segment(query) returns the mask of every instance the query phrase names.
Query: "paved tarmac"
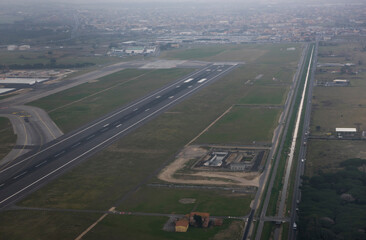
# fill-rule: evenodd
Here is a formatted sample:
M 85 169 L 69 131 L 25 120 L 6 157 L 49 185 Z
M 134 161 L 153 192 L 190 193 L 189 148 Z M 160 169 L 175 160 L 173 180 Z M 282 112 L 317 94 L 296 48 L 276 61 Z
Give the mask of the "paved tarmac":
M 17 135 L 17 139 L 16 144 L 12 151 L 0 161 L 0 169 L 3 168 L 12 161 L 21 155 L 26 153 L 32 150 L 39 149 L 43 145 L 63 135 L 62 131 L 58 127 L 50 118 L 46 112 L 42 109 L 35 107 L 22 105 L 13 107 L 0 109 L 0 116 L 6 117 L 11 121 L 14 133 Z
M 0 171 L 0 208 L 3 209 L 11 205 L 28 194 L 70 169 L 95 153 L 106 147 L 135 129 L 139 127 L 168 109 L 182 101 L 195 92 L 208 85 L 237 67 L 237 64 L 233 64 L 223 65 L 213 64 L 199 70 L 183 78 L 177 80 L 164 87 L 153 92 L 144 97 L 133 102 L 68 134 L 62 136 L 56 140 L 44 145 L 38 151 L 30 151 L 14 161 L 5 168 Z

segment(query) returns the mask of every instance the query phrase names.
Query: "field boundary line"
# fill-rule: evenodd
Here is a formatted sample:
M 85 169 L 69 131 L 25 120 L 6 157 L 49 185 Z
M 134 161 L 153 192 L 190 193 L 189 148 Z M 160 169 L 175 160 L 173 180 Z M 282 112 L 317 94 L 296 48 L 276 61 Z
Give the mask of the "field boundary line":
M 92 229 L 101 221 L 109 214 L 107 213 L 104 214 L 95 222 L 91 225 L 83 232 L 76 238 L 74 239 L 77 240 L 81 240 L 84 235 L 85 235 Z M 111 212 L 115 210 L 115 207 L 113 207 L 108 210 L 110 212 Z
M 216 119 L 208 126 L 194 138 L 188 143 L 184 146 L 188 146 L 196 140 L 210 128 L 219 120 L 224 116 L 232 109 L 234 105 L 232 106 L 231 106 L 221 115 Z

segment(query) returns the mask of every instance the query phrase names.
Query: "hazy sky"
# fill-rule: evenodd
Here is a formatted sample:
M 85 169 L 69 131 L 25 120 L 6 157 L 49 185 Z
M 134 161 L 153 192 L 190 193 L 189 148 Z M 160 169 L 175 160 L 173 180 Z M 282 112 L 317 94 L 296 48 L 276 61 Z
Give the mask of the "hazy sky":
M 224 3 L 228 2 L 233 3 L 270 3 L 274 4 L 279 3 L 301 3 L 305 4 L 310 3 L 365 3 L 366 0 L 0 0 L 0 3 L 29 3 L 69 3 L 73 4 L 102 3 L 104 4 L 109 3 L 139 3 L 144 2 L 155 3 L 153 2 L 160 3 L 166 2 L 169 3 L 180 3 L 184 2 L 201 3 L 207 2 L 208 3 Z

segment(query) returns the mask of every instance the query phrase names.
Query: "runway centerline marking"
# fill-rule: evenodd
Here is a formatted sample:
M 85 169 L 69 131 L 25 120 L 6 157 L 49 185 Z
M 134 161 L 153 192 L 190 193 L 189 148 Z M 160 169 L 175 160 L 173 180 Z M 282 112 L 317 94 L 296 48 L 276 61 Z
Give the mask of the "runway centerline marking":
M 111 115 L 93 124 L 62 140 L 57 142 L 54 144 L 38 152 L 33 155 L 26 158 L 0 171 L 0 173 L 4 172 L 26 161 L 55 146 L 74 137 L 74 136 L 78 135 L 99 124 L 129 109 L 133 107 L 162 92 L 176 85 L 181 83 L 181 81 L 177 81 L 177 82 L 171 85 L 165 87 L 149 96 L 143 98 L 135 103 L 131 104 L 132 105 L 127 106 Z M 202 72 L 206 69 L 210 67 L 210 65 L 196 72 L 191 73 L 186 77 L 190 77 L 193 76 Z
M 226 72 L 232 69 L 232 68 L 237 65 L 233 65 L 224 71 L 219 74 L 215 76 L 210 80 L 198 86 L 177 98 L 151 113 L 143 118 L 124 129 L 107 139 L 100 143 L 83 153 L 64 164 L 52 171 L 35 181 L 18 191 L 6 198 L 1 201 L 0 200 L 0 204 L 1 204 L 12 198 L 22 192 L 48 177 L 58 171 L 64 168 L 74 162 L 103 145 L 111 140 L 124 133 L 130 129 L 144 121 L 157 113 L 190 94 L 196 90 L 203 87 L 204 86 L 211 81 L 212 81 L 222 75 Z

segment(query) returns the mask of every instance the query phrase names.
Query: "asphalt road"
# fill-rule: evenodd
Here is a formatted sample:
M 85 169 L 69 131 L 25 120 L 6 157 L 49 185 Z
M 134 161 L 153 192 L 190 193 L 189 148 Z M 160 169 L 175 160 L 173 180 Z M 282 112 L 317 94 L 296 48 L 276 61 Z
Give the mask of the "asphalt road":
M 0 170 L 4 168 L 8 164 L 15 159 L 21 155 L 34 149 L 39 149 L 42 145 L 51 141 L 63 135 L 62 131 L 58 127 L 51 119 L 45 111 L 39 108 L 31 106 L 23 106 L 8 107 L 0 109 L 0 116 L 9 118 L 12 124 L 13 130 L 17 137 L 16 145 L 9 154 L 0 160 Z
M 298 204 L 301 200 L 301 192 L 299 188 L 301 184 L 301 177 L 304 173 L 305 167 L 307 144 L 301 144 L 299 152 L 297 169 L 296 170 L 294 189 L 292 200 L 292 203 L 290 227 L 288 239 L 291 240 L 296 239 L 297 230 L 293 228 L 293 226 L 297 219 L 297 213 L 296 209 L 298 208 Z M 310 127 L 311 115 L 312 104 L 313 88 L 315 83 L 314 79 L 315 75 L 315 71 L 317 66 L 318 46 L 318 43 L 317 41 L 315 48 L 312 68 L 311 71 L 311 75 L 309 84 L 309 88 L 307 94 L 307 100 L 308 100 L 305 111 L 304 120 L 301 139 L 303 143 L 308 141 L 309 131 Z
M 303 52 L 299 62 L 297 71 L 293 78 L 293 83 L 290 90 L 289 94 L 284 107 L 284 111 L 280 117 L 279 124 L 274 133 L 272 145 L 264 171 L 260 180 L 260 186 L 256 194 L 252 208 L 254 212 L 259 208 L 260 201 L 264 193 L 266 194 L 263 205 L 262 210 L 260 214 L 260 221 L 257 230 L 256 239 L 260 239 L 264 223 L 263 219 L 265 216 L 270 198 L 270 193 L 271 193 L 275 177 L 277 170 L 279 159 L 279 155 L 275 156 L 276 152 L 280 153 L 284 142 L 284 138 L 282 138 L 280 144 L 280 138 L 281 134 L 285 135 L 288 127 L 288 123 L 287 119 L 291 115 L 293 103 L 293 100 L 296 96 L 297 88 L 301 72 L 306 54 L 305 55 L 307 47 Z M 243 240 L 245 240 L 250 236 L 252 219 L 249 219 L 245 227 L 243 236 Z M 268 180 L 270 171 L 273 167 L 274 174 Z M 271 167 L 271 161 L 276 157 L 275 165 Z M 269 185 L 267 189 L 266 193 L 264 191 L 267 180 Z
M 237 67 L 237 64 L 224 65 L 222 64 L 212 64 L 206 67 L 153 92 L 148 95 L 125 106 L 77 130 L 63 136 L 45 145 L 38 151 L 33 151 L 26 154 L 14 161 L 8 166 L 0 171 L 0 209 L 3 209 L 19 200 L 25 196 L 76 165 L 90 156 L 99 151 L 160 114 L 216 80 Z

